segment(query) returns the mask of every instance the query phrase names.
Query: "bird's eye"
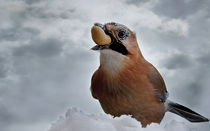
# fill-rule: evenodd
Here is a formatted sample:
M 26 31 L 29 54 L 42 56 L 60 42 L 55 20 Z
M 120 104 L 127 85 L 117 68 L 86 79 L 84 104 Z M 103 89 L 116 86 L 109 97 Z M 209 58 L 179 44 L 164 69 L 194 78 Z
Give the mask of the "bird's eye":
M 120 38 L 125 38 L 126 34 L 126 32 L 124 31 L 119 31 L 118 36 Z

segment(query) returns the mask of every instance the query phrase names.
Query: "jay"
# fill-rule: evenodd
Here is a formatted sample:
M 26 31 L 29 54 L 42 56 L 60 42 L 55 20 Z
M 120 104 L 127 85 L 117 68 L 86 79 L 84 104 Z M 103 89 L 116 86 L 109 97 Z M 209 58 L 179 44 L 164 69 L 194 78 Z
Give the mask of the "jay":
M 168 92 L 166 86 L 162 77 L 156 68 L 144 58 L 139 48 L 136 37 L 135 33 L 134 33 L 124 25 L 112 22 L 104 25 L 97 23 L 95 23 L 91 30 L 93 40 L 97 45 L 91 49 L 100 51 L 100 66 L 95 72 L 92 77 L 91 84 L 91 92 L 93 97 L 99 101 L 105 113 L 113 115 L 115 117 L 123 115 L 130 115 L 141 123 L 144 128 L 151 123 L 160 123 L 164 116 L 167 111 L 174 113 L 192 122 L 206 122 L 210 120 L 186 107 L 168 100 Z

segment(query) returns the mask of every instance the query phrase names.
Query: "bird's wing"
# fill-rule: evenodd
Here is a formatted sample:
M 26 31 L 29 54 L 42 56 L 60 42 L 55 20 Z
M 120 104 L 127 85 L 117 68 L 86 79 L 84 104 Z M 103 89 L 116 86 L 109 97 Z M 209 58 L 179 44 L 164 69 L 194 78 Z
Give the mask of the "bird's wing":
M 160 101 L 165 102 L 167 98 L 168 94 L 165 84 L 165 83 L 162 77 L 156 68 L 152 66 L 152 68 L 151 72 L 149 72 L 147 76 L 150 82 L 153 86 L 154 90 L 155 88 L 155 93 L 160 100 Z

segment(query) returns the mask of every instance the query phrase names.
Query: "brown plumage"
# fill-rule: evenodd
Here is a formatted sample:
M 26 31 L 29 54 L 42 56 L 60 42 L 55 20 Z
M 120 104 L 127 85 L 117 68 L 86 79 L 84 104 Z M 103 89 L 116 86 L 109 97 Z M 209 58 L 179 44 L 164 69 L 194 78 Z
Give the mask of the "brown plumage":
M 101 27 L 107 35 L 108 35 L 112 38 L 112 42 L 108 45 L 97 45 L 92 49 L 96 50 L 100 50 L 100 66 L 93 75 L 91 82 L 91 91 L 94 98 L 98 99 L 102 107 L 105 112 L 114 116 L 119 116 L 125 114 L 130 115 L 139 121 L 140 121 L 143 127 L 153 122 L 160 123 L 163 118 L 166 111 L 170 111 L 180 115 L 178 111 L 175 112 L 172 104 L 168 104 L 173 102 L 166 102 L 167 96 L 167 92 L 165 84 L 163 79 L 157 69 L 151 64 L 145 60 L 138 46 L 135 34 L 129 29 L 123 25 L 111 22 L 103 25 L 96 23 L 95 26 Z M 201 116 L 198 117 L 204 121 L 209 120 Z M 187 110 L 192 114 L 196 112 Z M 179 104 L 174 103 L 173 104 L 177 105 Z M 189 120 L 190 119 L 183 116 L 184 117 Z M 187 116 L 189 117 L 189 113 Z M 184 109 L 185 107 L 181 108 Z

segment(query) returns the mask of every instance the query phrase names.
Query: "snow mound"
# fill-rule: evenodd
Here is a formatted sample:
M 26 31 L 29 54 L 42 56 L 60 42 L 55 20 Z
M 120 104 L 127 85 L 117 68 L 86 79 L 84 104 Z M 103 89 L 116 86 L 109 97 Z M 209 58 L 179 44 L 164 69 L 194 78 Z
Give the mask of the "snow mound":
M 140 123 L 134 119 L 129 116 L 124 115 L 120 117 L 117 117 L 113 118 L 112 116 L 104 114 L 97 115 L 91 114 L 87 114 L 81 111 L 76 108 L 73 108 L 68 110 L 65 116 L 61 116 L 57 122 L 53 124 L 52 125 L 50 129 L 47 131 L 190 131 L 191 129 L 184 124 L 179 122 L 173 121 L 163 126 L 163 125 L 156 124 L 154 123 L 150 125 L 145 128 L 142 128 Z

